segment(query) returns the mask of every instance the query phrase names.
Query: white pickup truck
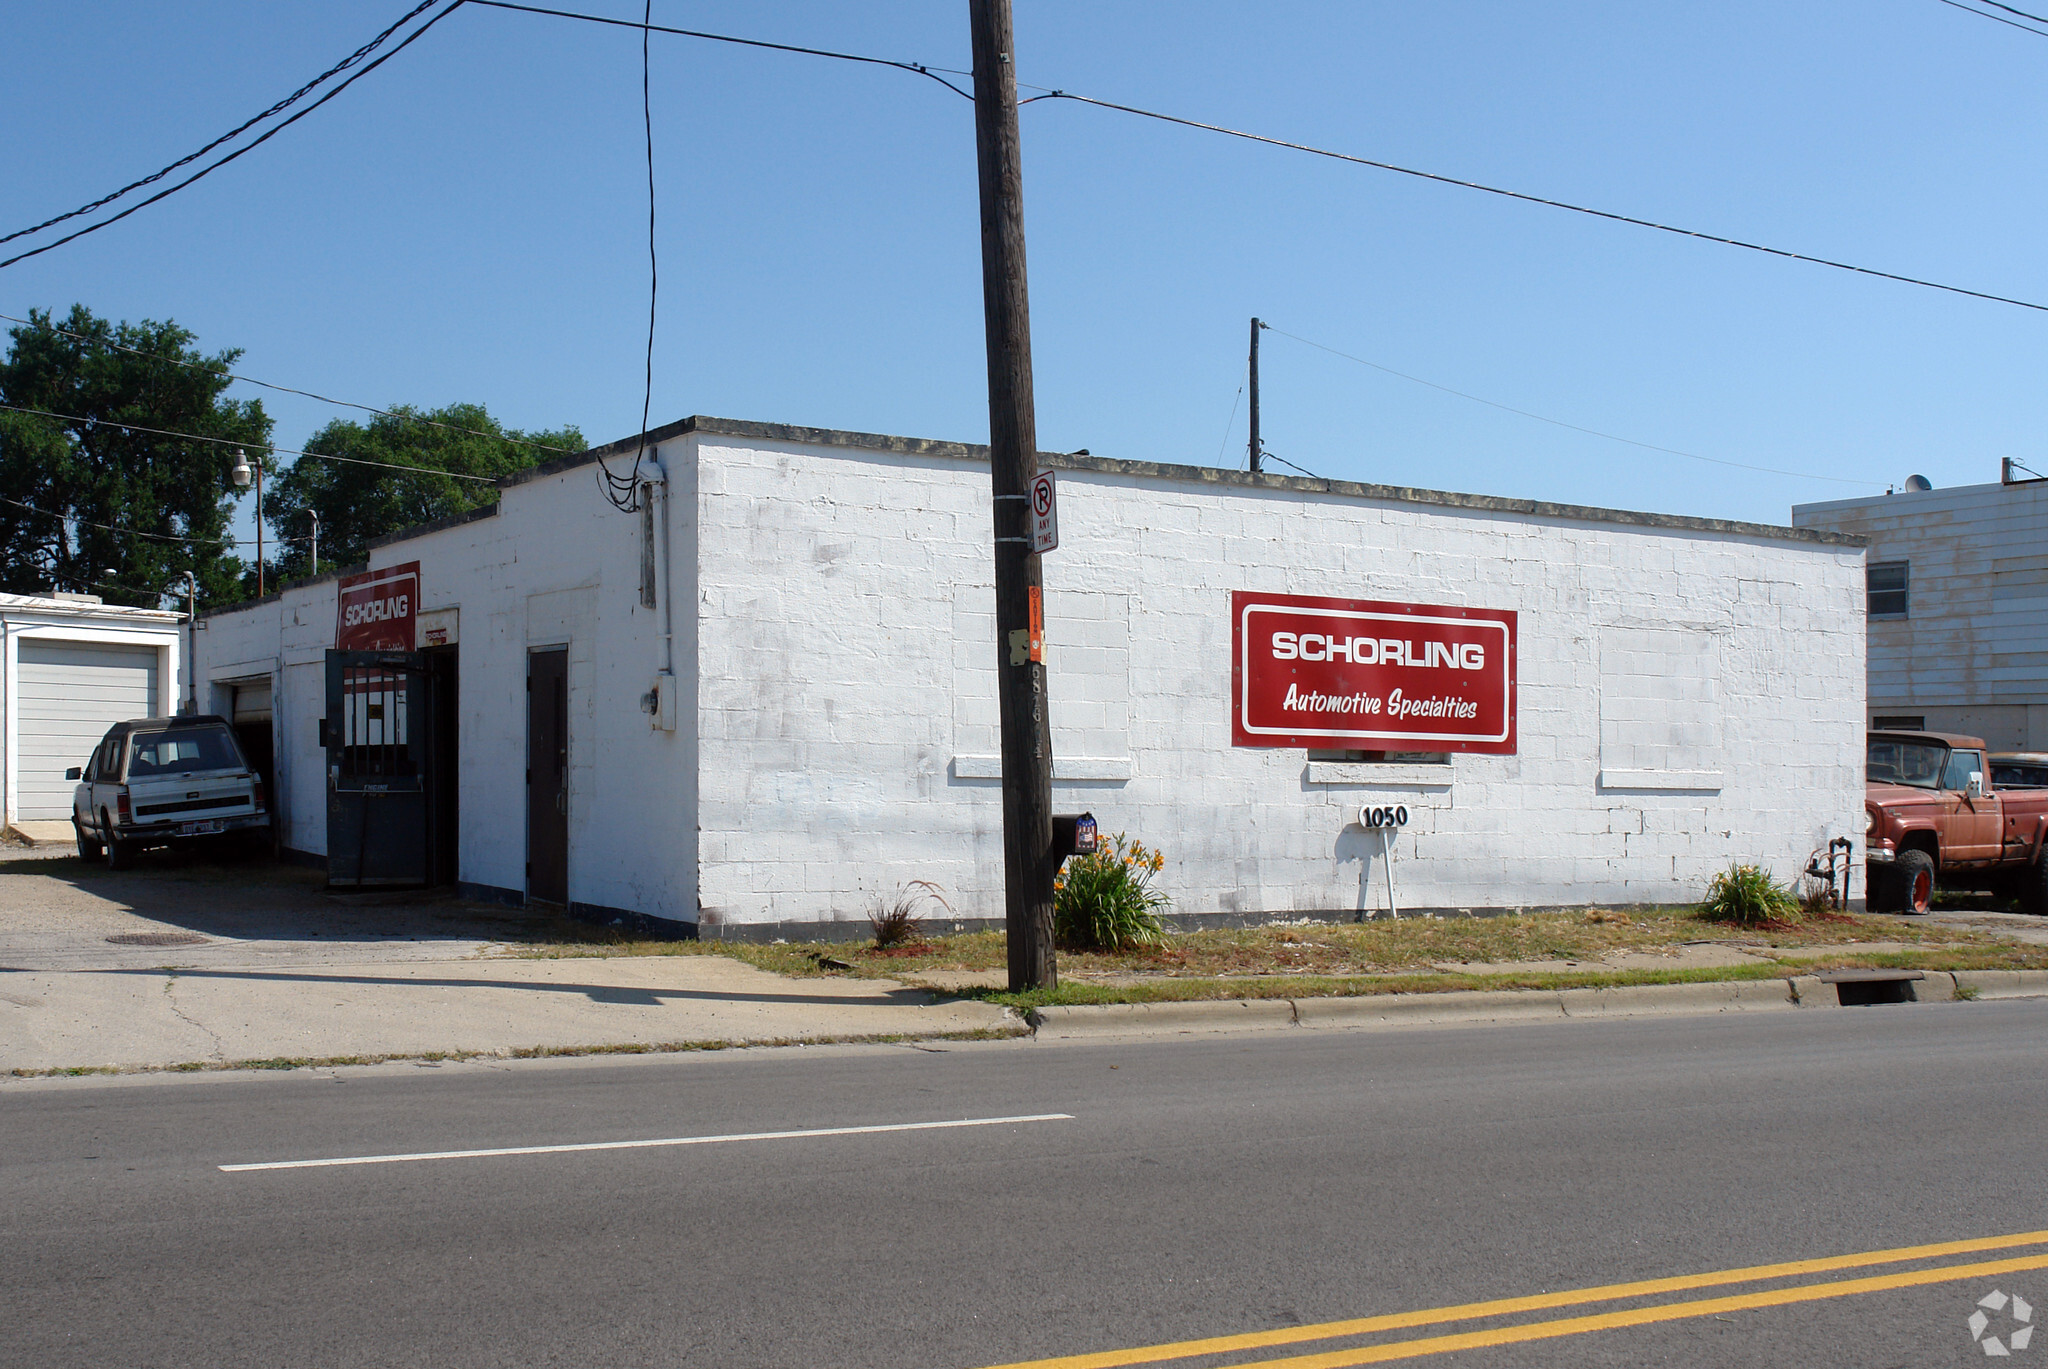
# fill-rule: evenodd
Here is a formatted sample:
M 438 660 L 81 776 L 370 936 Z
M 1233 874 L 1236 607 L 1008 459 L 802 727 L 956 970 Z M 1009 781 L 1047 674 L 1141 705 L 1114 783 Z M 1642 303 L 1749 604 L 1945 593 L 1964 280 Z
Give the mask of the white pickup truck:
M 109 868 L 124 868 L 141 849 L 269 829 L 270 821 L 261 778 L 251 769 L 225 719 L 211 714 L 125 721 L 110 729 L 85 765 L 67 770 L 66 778 L 75 781 L 73 820 L 80 858 L 105 861 Z

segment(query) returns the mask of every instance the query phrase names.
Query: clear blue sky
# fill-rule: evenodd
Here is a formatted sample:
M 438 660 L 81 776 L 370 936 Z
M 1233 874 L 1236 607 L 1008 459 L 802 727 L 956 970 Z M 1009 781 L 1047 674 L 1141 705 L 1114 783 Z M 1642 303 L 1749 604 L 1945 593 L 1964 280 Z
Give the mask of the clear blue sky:
M 1268 334 L 1263 357 L 1265 439 L 1276 454 L 1330 477 L 1783 523 L 1792 503 L 1875 491 L 1917 470 L 1941 485 L 1995 480 L 2002 454 L 2048 469 L 2041 381 L 2048 316 L 1655 233 L 1051 100 L 1022 110 L 1040 445 L 1176 463 L 1242 464 L 1247 318 L 1441 384 L 1587 427 L 1726 460 L 1868 482 L 1863 486 L 1761 474 L 1646 452 L 1481 407 Z M 1134 3 L 1016 0 L 1021 79 L 1800 251 L 2048 303 L 2041 130 L 2048 127 L 2048 41 L 1929 0 L 1846 3 Z M 0 272 L 0 311 L 85 304 L 106 317 L 176 319 L 256 376 L 375 404 L 478 401 L 515 426 L 578 423 L 594 442 L 631 434 L 639 425 L 647 281 L 638 34 L 469 6 L 310 117 L 206 181 L 95 236 Z M 915 75 L 656 35 L 652 63 L 662 289 L 652 421 L 715 415 L 979 442 L 986 423 L 971 105 Z M 197 147 L 329 66 L 409 7 L 403 0 L 6 1 L 0 4 L 0 218 L 10 230 L 84 202 Z M 655 21 L 965 68 L 966 2 L 877 4 L 655 0 Z M 297 446 L 336 410 L 265 393 L 281 446 Z M 562 5 L 637 19 L 633 0 Z

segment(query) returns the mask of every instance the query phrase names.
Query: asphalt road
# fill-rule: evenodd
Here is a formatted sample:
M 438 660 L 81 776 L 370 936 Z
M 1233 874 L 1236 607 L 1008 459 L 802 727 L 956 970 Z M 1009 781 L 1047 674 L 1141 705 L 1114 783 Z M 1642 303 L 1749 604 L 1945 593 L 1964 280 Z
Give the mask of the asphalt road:
M 1310 1325 L 1486 1300 L 2048 1229 L 2048 1000 L 1352 1033 L 1302 1031 L 1105 1044 L 969 1043 L 940 1049 L 858 1047 L 254 1076 L 8 1081 L 0 1091 L 0 1364 L 48 1366 L 976 1366 Z M 1402 1349 L 1403 1362 L 1466 1365 L 1933 1365 L 1984 1360 L 1967 1319 L 1994 1289 L 2048 1311 L 2048 1231 L 2036 1243 L 1569 1304 L 1244 1348 L 1167 1362 L 1201 1369 L 1506 1328 L 1511 1343 L 1438 1353 Z M 970 1127 L 227 1172 L 220 1165 L 887 1125 L 1029 1114 L 1071 1117 Z M 1649 1325 L 1612 1325 L 1613 1313 L 1788 1288 L 1790 1304 L 1652 1313 Z M 1812 1284 L 1931 1270 L 1936 1281 L 1821 1298 Z M 1519 1325 L 1592 1316 L 1595 1326 L 1515 1343 Z M 2040 1267 L 1957 1277 L 1953 1265 L 2017 1259 Z M 1985 1334 L 2018 1329 L 2008 1301 Z

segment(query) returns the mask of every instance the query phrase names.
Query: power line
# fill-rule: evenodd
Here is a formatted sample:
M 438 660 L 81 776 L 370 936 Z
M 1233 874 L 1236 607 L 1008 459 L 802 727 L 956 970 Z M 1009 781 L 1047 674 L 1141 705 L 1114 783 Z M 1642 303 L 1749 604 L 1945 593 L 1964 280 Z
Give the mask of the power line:
M 1276 455 L 1262 444 L 1260 453 L 1263 458 L 1275 461 L 1287 466 L 1301 475 L 1311 479 L 1324 479 L 1294 463 Z
M 1998 22 L 2034 35 L 2048 37 L 2047 32 L 1983 10 L 1957 0 L 1940 0 L 1940 2 L 1982 18 Z M 2045 24 L 2048 20 L 1998 3 L 1997 8 Z M 1988 4 L 1995 4 L 1995 0 L 1984 0 Z
M 2017 16 L 2043 23 L 2048 23 L 2048 18 L 2021 10 L 2000 2 L 2000 0 L 1982 0 L 1983 3 Z
M 319 98 L 245 144 L 200 169 L 184 179 L 113 215 L 85 226 L 57 239 L 0 261 L 2 269 L 98 231 L 191 185 L 257 147 L 333 98 L 361 78 L 400 52 L 467 0 L 448 0 L 447 4 L 387 52 L 369 62 Z
M 41 571 L 53 581 L 61 581 L 71 585 L 161 600 L 165 596 L 176 592 L 174 584 L 168 584 L 162 589 L 153 591 L 89 580 L 45 566 Z M 184 613 L 173 610 L 179 618 L 186 617 Z
M 606 498 L 621 512 L 636 512 L 639 507 L 639 473 L 645 451 L 650 412 L 658 294 L 658 260 L 656 244 L 656 194 L 651 116 L 650 57 L 651 0 L 646 0 L 641 31 L 642 41 L 643 110 L 648 196 L 648 245 L 650 284 L 642 418 L 632 471 L 623 479 L 614 475 L 605 459 L 601 455 L 597 461 L 604 480 Z
M 126 421 L 77 416 L 0 402 L 0 409 L 91 426 L 103 425 L 119 428 L 125 433 L 130 430 L 185 440 L 242 448 L 256 446 L 274 454 L 361 465 L 497 485 L 498 477 L 478 476 L 425 467 L 290 449 L 248 440 L 223 438 L 158 429 Z
M 1944 292 L 2045 312 L 2048 305 L 1862 266 L 1476 182 L 1055 89 L 1031 87 L 1045 91 L 1019 105 L 1046 99 L 1066 100 L 1323 157 L 1667 233 Z M 914 63 L 641 23 L 499 0 L 468 0 L 473 4 L 669 34 L 891 67 L 929 77 L 968 98 L 973 98 L 934 73 L 972 75 Z M 2012 13 L 2025 13 L 2000 4 Z
M 495 438 L 539 450 L 565 455 L 577 455 L 579 451 L 503 434 L 492 434 L 414 414 L 400 413 L 350 401 L 339 400 L 306 390 L 260 380 L 222 368 L 152 352 L 66 329 L 49 322 L 18 318 L 0 312 L 0 320 L 43 329 L 83 342 L 228 378 L 235 381 L 402 421 L 414 422 L 450 431 Z
M 514 11 L 572 19 L 588 22 L 696 38 L 716 42 L 888 67 L 927 77 L 966 99 L 973 100 L 973 95 L 946 81 L 940 73 L 971 78 L 972 72 L 931 66 L 924 64 L 708 32 L 653 25 L 645 19 L 639 22 L 531 5 L 512 3 L 508 0 L 469 0 L 474 4 Z
M 1244 386 L 1239 386 L 1234 397 L 1232 408 L 1226 422 L 1216 459 L 1216 464 L 1220 465 L 1224 447 L 1228 442 L 1231 431 L 1234 426 L 1235 414 L 1243 396 Z
M 1 495 L 0 503 L 4 503 L 37 515 L 52 518 L 73 525 L 90 527 L 122 535 L 156 541 L 217 546 L 240 546 L 234 538 L 220 539 L 154 533 L 142 530 L 101 523 L 60 512 L 41 508 Z M 308 537 L 279 537 L 270 539 L 283 543 L 306 542 Z
M 2046 313 L 2048 305 L 1875 269 L 1511 190 L 1308 145 L 1054 89 L 1023 104 L 1045 99 L 1066 100 L 1196 129 L 1499 196 L 1788 259 Z
M 12 241 L 101 208 L 135 190 L 153 183 L 237 137 L 255 125 L 284 111 L 322 84 L 367 57 L 399 28 L 433 4 L 436 0 L 423 0 L 420 4 L 346 58 L 259 114 L 193 152 L 161 169 L 87 204 L 34 225 L 0 236 L 0 243 Z
M 1647 450 L 1702 462 L 1762 473 L 1836 483 L 1875 486 L 1875 482 L 1776 469 L 1705 456 L 1604 432 L 1518 408 L 1399 371 L 1268 325 L 1268 330 L 1306 345 L 1378 371 L 1464 399 L 1554 426 Z

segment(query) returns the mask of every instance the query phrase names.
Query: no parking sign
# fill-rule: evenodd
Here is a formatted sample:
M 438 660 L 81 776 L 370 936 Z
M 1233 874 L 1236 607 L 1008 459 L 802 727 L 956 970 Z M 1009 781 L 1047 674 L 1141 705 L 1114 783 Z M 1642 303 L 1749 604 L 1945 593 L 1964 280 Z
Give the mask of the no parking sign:
M 1040 471 L 1033 479 L 1030 495 L 1033 552 L 1041 555 L 1058 547 L 1058 524 L 1055 481 L 1053 471 Z

